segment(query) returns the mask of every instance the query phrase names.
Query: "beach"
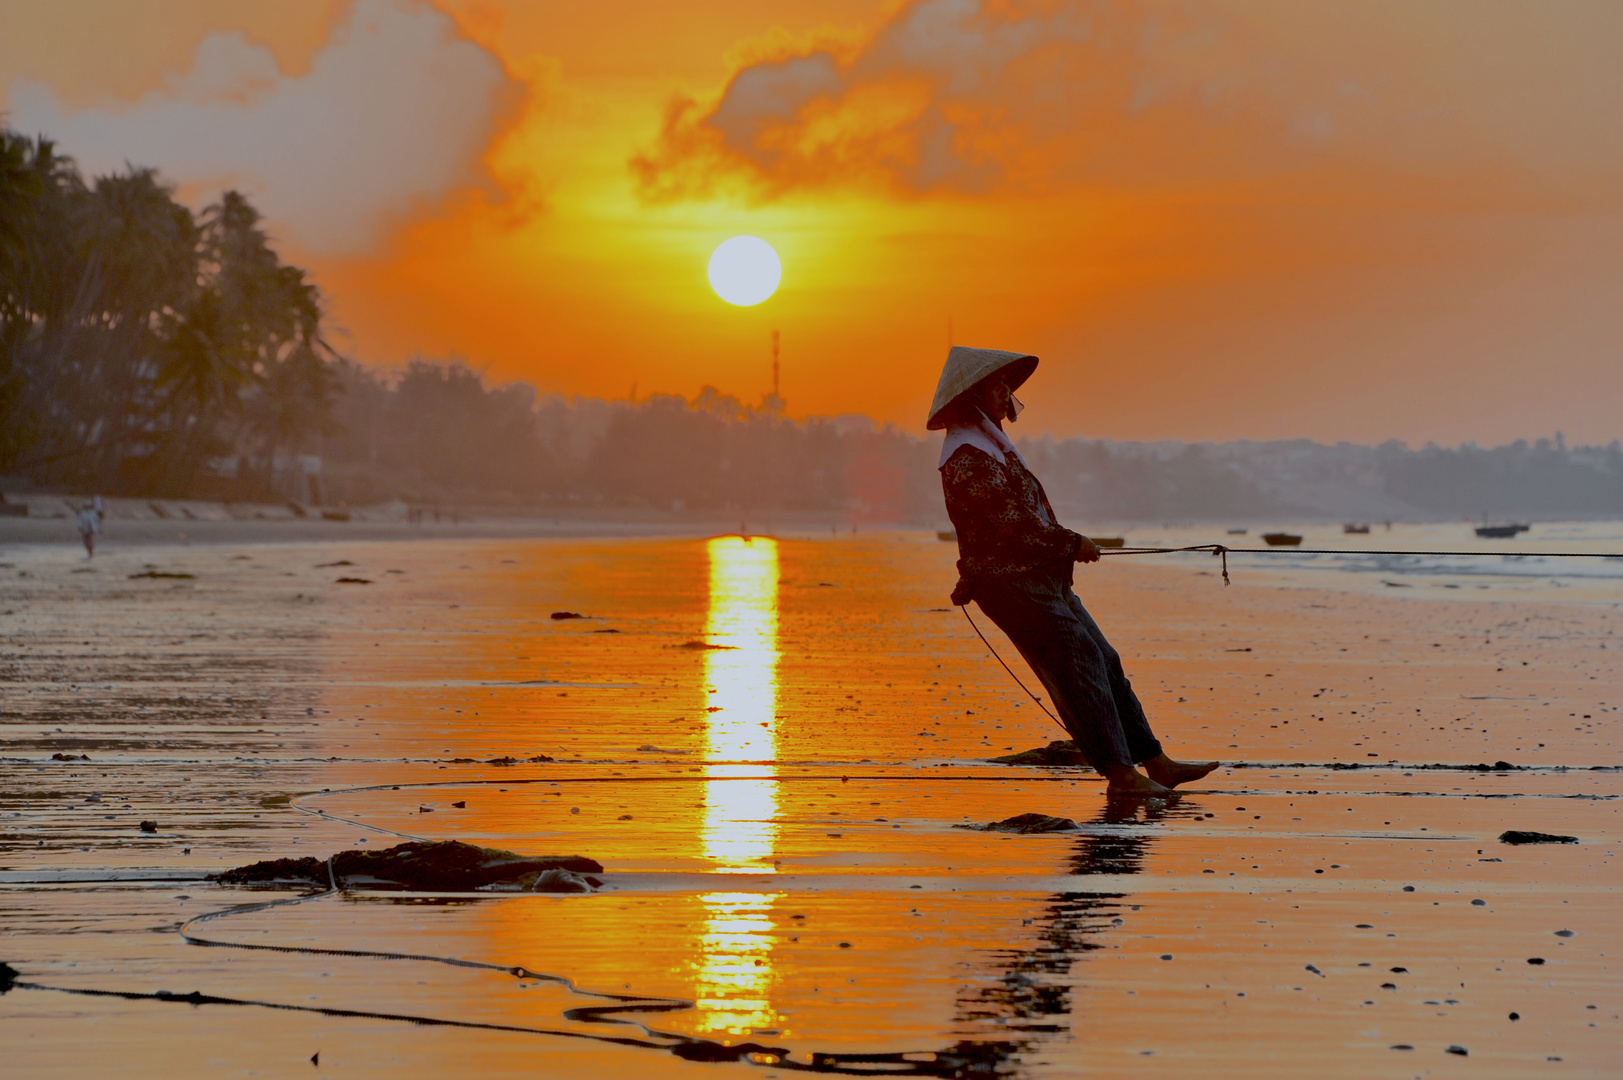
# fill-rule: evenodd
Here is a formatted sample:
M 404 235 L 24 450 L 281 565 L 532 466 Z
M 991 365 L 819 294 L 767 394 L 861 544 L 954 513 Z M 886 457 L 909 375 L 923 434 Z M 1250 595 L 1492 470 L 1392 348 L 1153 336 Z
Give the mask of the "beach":
M 308 1075 L 699 1076 L 726 1069 L 968 1076 L 1614 1076 L 1622 1065 L 1618 808 L 1623 794 L 1623 565 L 1526 560 L 1504 547 L 1452 564 L 1401 557 L 1230 557 L 1227 588 L 1208 554 L 1110 559 L 1077 569 L 1077 591 L 1121 653 L 1158 733 L 1175 756 L 1227 765 L 1167 804 L 1110 805 L 1091 770 L 997 764 L 990 759 L 1065 738 L 948 605 L 956 549 L 926 533 L 596 536 L 421 533 L 382 523 L 160 522 L 108 533 L 95 559 L 40 530 L 0 544 L 0 957 L 17 975 L 0 1004 L 8 1076 Z M 400 892 L 362 887 L 227 917 L 179 930 L 193 916 L 305 893 L 219 884 L 206 875 L 261 861 L 448 838 L 527 854 L 586 856 L 604 867 L 589 895 Z M 1523 544 L 1608 550 L 1616 525 L 1543 527 Z M 1342 546 L 1434 548 L 1460 526 L 1411 526 Z M 1027 836 L 974 828 L 1025 813 L 1071 819 L 1075 828 Z M 1193 526 L 1143 531 L 1133 542 L 1244 540 Z M 635 996 L 631 1011 L 594 1015 L 586 991 Z M 1035 690 L 1010 643 L 976 612 L 981 631 Z M 1504 844 L 1506 829 L 1576 837 L 1576 843 Z M 700 1044 L 738 1050 L 735 1062 L 688 1059 Z M 449 959 L 523 966 L 527 974 L 444 964 Z

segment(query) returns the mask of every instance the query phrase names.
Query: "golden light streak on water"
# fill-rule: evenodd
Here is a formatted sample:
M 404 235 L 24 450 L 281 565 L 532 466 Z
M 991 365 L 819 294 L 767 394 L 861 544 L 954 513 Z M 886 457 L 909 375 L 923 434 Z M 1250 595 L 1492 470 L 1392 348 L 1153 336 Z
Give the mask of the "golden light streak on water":
M 782 894 L 736 893 L 712 893 L 699 896 L 708 916 L 698 942 L 701 957 L 694 996 L 709 1032 L 742 1035 L 780 1028 L 779 1016 L 769 997 L 774 978 L 772 959 L 773 906 Z
M 721 873 L 770 873 L 777 832 L 777 789 L 772 777 L 776 766 L 745 763 L 775 761 L 777 749 L 776 716 L 778 649 L 778 551 L 775 539 L 728 536 L 708 540 L 709 600 L 705 642 L 713 647 L 705 656 L 706 717 L 705 747 L 706 773 L 711 778 L 765 777 L 761 779 L 725 779 L 707 784 L 701 831 L 701 849 Z
M 701 849 L 719 873 L 771 873 L 778 830 L 775 772 L 778 646 L 778 551 L 775 539 L 727 536 L 708 541 L 709 601 L 705 642 L 718 647 L 706 652 L 706 772 L 709 777 L 701 826 Z M 769 994 L 773 978 L 771 955 L 775 894 L 711 893 L 699 896 L 706 917 L 697 942 L 696 1000 L 711 1032 L 740 1035 L 779 1027 Z

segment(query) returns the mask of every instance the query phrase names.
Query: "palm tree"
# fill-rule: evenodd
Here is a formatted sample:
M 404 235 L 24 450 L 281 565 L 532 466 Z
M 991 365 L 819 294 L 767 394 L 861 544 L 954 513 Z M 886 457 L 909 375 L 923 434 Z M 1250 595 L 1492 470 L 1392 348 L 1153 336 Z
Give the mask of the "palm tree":
M 71 159 L 56 154 L 54 144 L 42 137 L 30 140 L 0 127 L 0 468 L 9 468 L 38 435 L 42 426 L 30 400 L 32 367 L 30 354 L 46 324 L 61 307 L 62 284 L 71 261 L 72 241 L 69 220 L 71 204 L 85 190 Z
M 30 141 L 0 127 L 0 468 L 24 467 L 41 478 L 151 489 L 183 489 L 205 456 L 237 444 L 270 457 L 328 428 L 337 382 L 329 361 L 335 355 L 322 336 L 320 294 L 301 269 L 283 264 L 261 230 L 259 214 L 239 192 L 228 192 L 195 219 L 153 169 L 132 167 L 85 185 L 73 163 L 43 137 Z

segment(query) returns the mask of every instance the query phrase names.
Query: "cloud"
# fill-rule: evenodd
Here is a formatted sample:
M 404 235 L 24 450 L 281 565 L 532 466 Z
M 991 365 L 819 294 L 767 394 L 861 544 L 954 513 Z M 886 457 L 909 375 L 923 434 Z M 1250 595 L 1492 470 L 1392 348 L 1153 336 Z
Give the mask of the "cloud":
M 190 71 L 172 76 L 166 86 L 129 105 L 70 110 L 47 88 L 21 80 L 10 87 L 11 127 L 46 134 L 93 175 L 117 171 L 127 162 L 155 166 L 188 194 L 206 199 L 231 186 L 248 192 L 270 221 L 306 250 L 327 254 L 353 254 L 375 248 L 390 222 L 443 202 L 452 193 L 474 187 L 494 190 L 480 159 L 523 99 L 524 90 L 491 52 L 461 37 L 449 16 L 423 3 L 404 0 L 358 0 L 314 57 L 305 75 L 285 76 L 270 52 L 234 31 L 211 34 L 199 44 Z
M 797 188 L 870 184 L 911 192 L 1040 188 L 1081 183 L 1148 183 L 1231 179 L 1290 167 L 1339 144 L 1363 139 L 1378 103 L 1369 89 L 1301 66 L 1253 41 L 1242 26 L 1197 4 L 1133 0 L 914 0 L 856 50 L 833 45 L 782 52 L 742 67 L 711 108 L 685 98 L 671 103 L 658 142 L 631 162 L 642 195 L 653 200 L 701 197 L 738 182 L 767 197 Z M 1382 135 L 1399 147 L 1416 144 L 1419 134 L 1389 127 Z

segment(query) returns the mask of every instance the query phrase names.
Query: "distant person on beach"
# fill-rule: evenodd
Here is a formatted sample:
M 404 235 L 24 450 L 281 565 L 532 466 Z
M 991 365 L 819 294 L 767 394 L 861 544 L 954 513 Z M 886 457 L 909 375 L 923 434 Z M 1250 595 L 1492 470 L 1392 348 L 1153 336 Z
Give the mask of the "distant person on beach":
M 1041 486 L 1001 427 L 1004 420 L 1014 420 L 1023 406 L 1013 395 L 1038 366 L 1036 356 L 998 350 L 952 347 L 930 410 L 927 428 L 947 432 L 939 463 L 947 509 L 958 536 L 960 577 L 951 600 L 960 607 L 972 600 L 1011 639 L 1044 686 L 1079 751 L 1107 780 L 1111 795 L 1164 796 L 1175 786 L 1207 776 L 1219 763 L 1181 763 L 1166 756 L 1124 671 L 1119 656 L 1072 590 L 1074 563 L 1099 561 L 1099 549 L 1086 537 L 1060 526 Z
M 95 501 L 84 505 L 78 514 L 77 527 L 87 553 L 87 558 L 93 558 L 96 537 L 99 532 L 101 519 L 100 496 Z

